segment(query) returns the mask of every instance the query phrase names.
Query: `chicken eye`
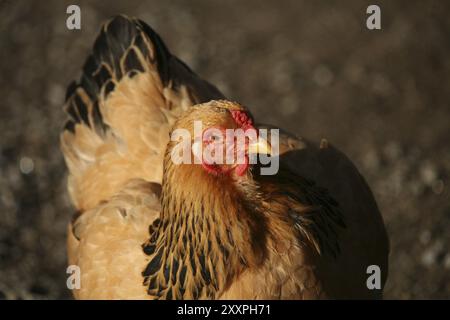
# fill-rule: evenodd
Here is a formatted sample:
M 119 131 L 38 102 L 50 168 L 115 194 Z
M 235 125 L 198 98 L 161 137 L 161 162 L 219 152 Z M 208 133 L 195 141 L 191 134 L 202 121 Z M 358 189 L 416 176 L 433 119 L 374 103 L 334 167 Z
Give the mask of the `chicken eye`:
M 223 133 L 221 129 L 212 127 L 213 128 L 208 128 L 203 134 L 203 141 L 209 143 L 214 143 L 221 142 L 223 139 Z
M 211 143 L 212 142 L 219 142 L 221 141 L 221 137 L 217 135 L 211 135 L 209 139 Z

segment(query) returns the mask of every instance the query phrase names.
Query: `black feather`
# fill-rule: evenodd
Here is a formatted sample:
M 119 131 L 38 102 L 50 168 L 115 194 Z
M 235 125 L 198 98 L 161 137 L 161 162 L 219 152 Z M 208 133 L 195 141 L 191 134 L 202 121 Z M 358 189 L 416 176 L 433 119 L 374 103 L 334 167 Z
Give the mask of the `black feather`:
M 163 249 L 159 249 L 158 253 L 156 254 L 148 264 L 146 268 L 143 272 L 142 275 L 144 276 L 148 276 L 152 275 L 158 271 L 161 267 L 161 260 L 163 252 Z

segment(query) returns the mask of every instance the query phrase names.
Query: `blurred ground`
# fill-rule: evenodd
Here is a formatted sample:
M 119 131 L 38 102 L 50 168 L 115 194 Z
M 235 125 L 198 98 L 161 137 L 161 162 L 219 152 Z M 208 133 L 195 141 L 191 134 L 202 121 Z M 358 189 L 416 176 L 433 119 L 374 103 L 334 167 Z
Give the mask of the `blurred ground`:
M 171 49 L 201 75 L 215 84 L 230 97 L 249 106 L 260 121 L 273 123 L 300 135 L 316 139 L 326 137 L 354 160 L 373 189 L 386 222 L 391 241 L 390 273 L 385 298 L 450 298 L 450 212 L 449 189 L 450 155 L 450 57 L 450 1 L 376 1 L 382 8 L 382 31 L 370 31 L 365 28 L 366 8 L 371 2 L 358 0 L 342 2 L 334 1 L 227 1 L 226 5 L 210 1 L 96 1 L 0 1 L 0 114 L 2 133 L 0 137 L 0 298 L 71 298 L 65 286 L 65 227 L 73 212 L 66 193 L 66 171 L 58 146 L 58 136 L 65 117 L 62 107 L 66 85 L 76 77 L 103 21 L 116 14 L 123 13 L 141 18 L 157 30 Z M 65 28 L 66 6 L 78 3 L 82 11 L 82 31 L 70 31 Z

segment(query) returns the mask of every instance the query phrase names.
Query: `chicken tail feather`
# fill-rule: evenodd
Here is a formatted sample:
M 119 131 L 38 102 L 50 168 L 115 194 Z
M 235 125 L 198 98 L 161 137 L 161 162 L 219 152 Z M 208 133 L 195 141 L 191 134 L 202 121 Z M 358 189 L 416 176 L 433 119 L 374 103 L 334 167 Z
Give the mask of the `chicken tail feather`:
M 156 68 L 163 84 L 167 84 L 170 79 L 167 62 L 170 58 L 170 53 L 156 32 L 144 23 L 136 19 L 132 19 L 121 15 L 104 24 L 99 35 L 96 40 L 91 54 L 87 59 L 82 69 L 82 75 L 79 81 L 70 84 L 66 93 L 66 111 L 70 117 L 66 124 L 64 129 L 74 132 L 75 123 L 83 123 L 96 130 L 98 134 L 103 134 L 108 127 L 103 120 L 99 107 L 99 96 L 105 98 L 112 92 L 119 81 L 126 75 L 132 77 L 138 73 L 148 71 L 152 68 Z

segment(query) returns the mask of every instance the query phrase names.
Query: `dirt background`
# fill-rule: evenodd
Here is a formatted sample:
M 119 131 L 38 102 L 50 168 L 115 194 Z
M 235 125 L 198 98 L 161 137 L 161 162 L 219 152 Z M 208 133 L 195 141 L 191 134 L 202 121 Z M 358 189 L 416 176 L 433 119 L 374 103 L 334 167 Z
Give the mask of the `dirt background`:
M 450 212 L 449 191 L 450 149 L 448 144 L 450 135 L 450 1 L 374 1 L 382 8 L 382 31 L 368 31 L 365 25 L 367 1 L 259 1 L 162 1 L 0 1 L 0 143 L 0 297 L 9 299 L 52 298 L 66 299 L 71 297 L 65 286 L 65 227 L 73 212 L 66 191 L 66 171 L 58 145 L 58 136 L 65 118 L 62 107 L 66 85 L 77 77 L 102 22 L 114 15 L 123 13 L 141 18 L 156 29 L 173 52 L 184 60 L 198 73 L 217 85 L 229 97 L 248 105 L 259 120 L 281 126 L 299 135 L 315 139 L 326 137 L 346 153 L 357 165 L 372 187 L 384 217 L 391 241 L 390 273 L 384 297 L 392 299 L 450 298 Z M 65 28 L 66 6 L 79 3 L 82 11 L 82 31 L 70 31 Z

